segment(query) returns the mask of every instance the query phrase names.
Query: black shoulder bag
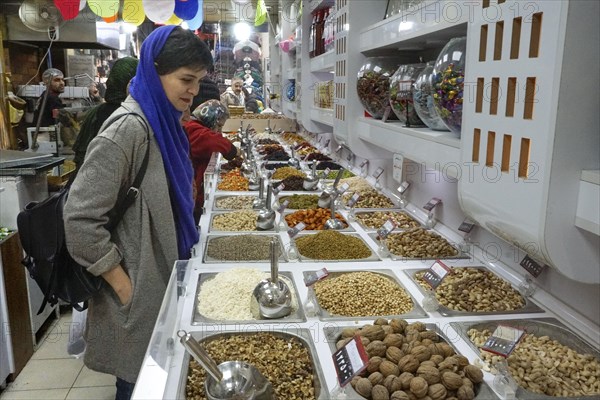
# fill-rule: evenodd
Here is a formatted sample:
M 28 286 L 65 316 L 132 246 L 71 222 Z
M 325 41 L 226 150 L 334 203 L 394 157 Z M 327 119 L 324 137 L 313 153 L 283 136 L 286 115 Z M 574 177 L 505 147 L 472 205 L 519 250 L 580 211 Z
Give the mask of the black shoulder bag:
M 87 309 L 87 301 L 103 287 L 105 281 L 102 277 L 93 275 L 71 257 L 66 246 L 63 219 L 63 211 L 74 175 L 63 189 L 41 202 L 31 202 L 17 215 L 17 224 L 23 248 L 27 255 L 22 262 L 43 293 L 44 299 L 38 313 L 43 311 L 47 303 L 54 305 L 60 300 L 69 304 L 79 311 Z M 139 188 L 148 167 L 150 142 L 148 137 L 148 144 L 142 164 L 131 186 L 127 191 L 124 197 L 117 202 L 111 213 L 111 217 L 105 228 L 111 232 L 116 228 L 128 208 L 133 204 L 139 193 Z M 137 115 L 144 124 L 147 135 L 150 131 L 144 119 L 138 113 L 124 113 L 115 119 L 128 115 Z M 83 302 L 83 307 L 78 304 Z

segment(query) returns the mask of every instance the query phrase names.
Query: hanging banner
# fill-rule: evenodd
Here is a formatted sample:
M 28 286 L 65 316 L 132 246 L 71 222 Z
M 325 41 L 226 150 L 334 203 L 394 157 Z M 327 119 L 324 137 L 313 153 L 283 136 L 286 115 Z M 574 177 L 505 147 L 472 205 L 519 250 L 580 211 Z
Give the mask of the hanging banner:
M 256 8 L 256 12 L 254 24 L 255 26 L 259 26 L 263 24 L 267 21 L 268 15 L 268 13 L 265 2 L 264 0 L 258 0 Z
M 175 8 L 174 12 L 176 16 L 183 20 L 190 20 L 194 18 L 197 14 L 199 5 L 197 0 L 175 0 Z
M 203 0 L 199 0 L 197 1 L 198 5 L 198 9 L 196 15 L 191 19 L 186 21 L 187 25 L 188 25 L 188 29 L 192 30 L 196 30 L 200 28 L 203 22 Z
M 146 16 L 152 21 L 156 23 L 166 23 L 166 21 L 170 19 L 174 12 L 175 4 L 173 0 L 142 0 L 142 2 Z
M 123 6 L 122 17 L 123 21 L 134 25 L 138 26 L 144 22 L 146 15 L 142 4 L 142 0 L 125 0 Z
M 54 0 L 54 3 L 60 12 L 64 20 L 70 20 L 75 18 L 79 14 L 80 8 L 80 0 Z
M 165 23 L 167 25 L 180 25 L 183 21 L 182 19 L 177 16 L 178 15 L 173 14 Z
M 103 18 L 109 18 L 113 16 L 118 13 L 119 9 L 119 0 L 88 0 L 88 5 L 91 11 L 95 14 Z
M 118 13 L 111 17 L 103 18 L 103 20 L 107 23 L 113 23 L 117 21 L 118 19 Z

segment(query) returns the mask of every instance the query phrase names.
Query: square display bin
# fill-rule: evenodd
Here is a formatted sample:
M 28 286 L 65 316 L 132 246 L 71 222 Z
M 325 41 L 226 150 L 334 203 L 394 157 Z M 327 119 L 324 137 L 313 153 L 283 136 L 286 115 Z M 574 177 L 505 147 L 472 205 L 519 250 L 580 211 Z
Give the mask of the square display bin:
M 341 232 L 355 232 L 355 231 L 345 217 L 342 214 L 342 217 L 343 221 L 349 226 L 343 229 L 337 231 Z M 287 230 L 288 229 L 293 227 L 291 225 L 290 227 L 285 219 L 285 215 L 289 215 L 301 210 L 291 210 L 289 211 L 284 211 L 284 215 L 282 219 L 285 225 L 285 229 Z M 318 232 L 321 230 L 310 230 L 306 228 L 302 231 L 313 232 Z M 336 211 L 336 213 L 341 215 L 340 211 Z
M 447 260 L 468 259 L 469 255 L 462 252 L 456 245 L 449 242 L 444 238 L 448 244 L 454 248 L 458 253 L 454 256 L 445 256 L 441 257 L 437 256 L 415 257 L 409 257 L 392 253 L 392 251 L 388 249 L 390 258 L 395 261 L 418 260 Z M 373 232 L 368 234 L 375 243 L 379 243 L 377 239 L 377 232 Z M 408 229 L 403 231 L 393 231 L 388 237 L 401 234 L 408 232 Z M 431 232 L 431 230 L 427 230 Z
M 218 207 L 217 203 L 219 200 L 231 198 L 242 197 L 251 197 L 254 199 L 258 198 L 258 195 L 253 194 L 251 194 L 255 192 L 234 192 L 237 194 L 229 195 L 219 195 L 214 197 L 213 205 L 212 209 L 216 211 L 227 211 L 248 210 L 252 210 L 252 208 L 244 209 L 236 208 L 238 209 L 230 208 L 222 208 Z
M 224 235 L 218 235 L 210 234 L 206 236 L 206 240 L 203 244 L 204 248 L 203 253 L 203 262 L 206 263 L 261 263 L 267 263 L 271 260 L 269 258 L 261 260 L 224 260 L 215 258 L 208 255 L 208 245 L 212 239 L 213 240 L 224 237 L 228 237 L 240 235 L 255 235 L 268 236 L 276 239 L 279 246 L 280 253 L 279 254 L 279 262 L 287 262 L 285 255 L 285 250 L 279 235 L 266 233 L 256 232 L 249 233 L 247 232 L 238 232 L 234 234 Z
M 298 191 L 294 191 L 296 192 L 281 192 L 276 198 L 274 205 L 278 209 L 282 203 L 288 198 L 289 198 L 294 195 L 309 195 L 316 196 L 318 201 L 319 194 L 310 192 Z M 285 209 L 288 210 L 299 210 L 289 207 Z
M 358 317 L 352 316 L 332 315 L 326 310 L 322 308 L 314 290 L 314 285 L 309 288 L 309 295 L 315 300 L 317 308 L 317 314 L 322 321 L 346 321 L 350 319 L 362 321 L 372 321 L 378 318 L 384 318 L 388 319 L 397 318 L 409 319 L 423 317 L 428 317 L 425 312 L 414 298 L 401 282 L 399 281 L 391 270 L 379 269 L 373 269 L 375 270 L 361 271 L 354 271 L 350 270 L 346 271 L 330 271 L 326 279 L 335 278 L 348 273 L 357 272 L 369 272 L 377 274 L 388 279 L 398 286 L 403 289 L 410 298 L 412 302 L 413 306 L 412 310 L 405 314 L 374 316 L 362 316 Z M 304 271 L 303 274 L 305 278 L 311 274 L 311 271 Z
M 532 313 L 543 313 L 544 311 L 528 297 L 522 296 L 525 302 L 524 306 L 518 309 L 502 311 L 461 311 L 452 309 L 440 304 L 437 311 L 443 316 L 450 317 L 456 316 L 487 315 L 509 314 Z M 404 271 L 416 284 L 416 285 L 423 294 L 430 292 L 430 289 L 424 287 L 419 283 L 415 277 L 415 273 L 427 271 L 427 269 L 409 269 Z M 452 268 L 465 268 L 483 270 L 493 273 L 493 272 L 484 266 L 466 267 L 457 266 Z
M 215 230 L 213 227 L 213 223 L 216 216 L 227 214 L 230 214 L 237 211 L 247 211 L 245 210 L 234 210 L 236 211 L 214 212 L 211 215 L 211 219 L 209 227 L 209 232 L 212 233 L 228 233 L 251 232 L 274 232 L 276 229 L 276 223 L 273 228 L 264 231 L 254 230 L 231 231 Z M 258 217 L 258 210 L 246 210 L 249 211 L 253 211 Z
M 339 326 L 329 326 L 324 328 L 325 339 L 328 343 L 332 354 L 337 351 L 336 344 L 340 337 L 342 332 L 346 328 L 358 328 L 361 326 L 339 324 Z M 494 400 L 499 398 L 491 388 L 490 388 L 484 380 L 479 385 L 475 387 L 475 399 L 480 400 Z M 456 348 L 451 340 L 443 333 L 438 324 L 430 324 L 426 323 L 425 325 L 428 330 L 436 332 L 439 337 L 441 338 L 456 351 Z M 349 396 L 348 399 L 357 400 L 366 399 L 361 396 L 352 388 L 351 384 L 346 385 L 346 392 Z
M 302 308 L 301 300 L 299 296 L 298 291 L 291 272 L 280 272 L 279 275 L 287 278 L 287 281 L 291 282 L 290 291 L 295 294 L 298 304 L 298 309 L 286 317 L 277 319 L 243 320 L 225 320 L 208 318 L 198 312 L 199 299 L 199 294 L 203 283 L 215 277 L 219 273 L 202 273 L 199 275 L 197 288 L 195 294 L 194 307 L 192 319 L 192 325 L 213 324 L 271 324 L 280 323 L 284 324 L 289 323 L 298 323 L 306 321 L 306 317 Z M 268 274 L 269 270 L 264 272 Z
M 296 328 L 286 329 L 282 327 L 282 329 L 270 330 L 268 333 L 280 338 L 287 340 L 294 338 L 300 341 L 308 351 L 311 357 L 312 365 L 314 373 L 314 382 L 315 398 L 318 400 L 330 400 L 326 382 L 310 332 L 308 329 Z M 193 337 L 201 343 L 211 340 L 226 338 L 235 335 L 241 335 L 243 336 L 256 334 L 261 332 L 253 332 L 246 330 L 242 332 L 226 332 L 214 334 L 205 332 L 190 332 Z M 181 367 L 181 373 L 177 393 L 168 398 L 186 399 L 186 387 L 189 370 L 189 363 L 192 355 L 186 354 L 183 358 L 183 363 Z
M 553 318 L 534 318 L 536 319 L 518 320 L 503 320 L 475 321 L 451 322 L 451 325 L 476 353 L 480 351 L 479 347 L 470 340 L 468 332 L 471 329 L 481 330 L 486 329 L 493 333 L 498 325 L 504 325 L 524 329 L 529 333 L 539 337 L 544 336 L 548 336 L 551 340 L 555 340 L 564 345 L 581 354 L 591 354 L 596 360 L 600 360 L 600 352 L 595 348 L 577 335 L 561 322 Z M 559 397 L 536 393 L 526 389 L 519 385 L 516 394 L 516 398 L 521 399 L 546 400 L 567 399 L 571 400 L 575 399 L 584 400 L 598 399 L 598 394 L 586 396 Z M 512 356 L 515 354 L 513 350 Z
M 381 227 L 370 227 L 365 225 L 357 216 L 362 215 L 372 214 L 377 212 L 381 212 L 388 213 L 386 212 L 404 214 L 413 221 L 415 225 L 411 227 L 423 227 L 422 223 L 416 218 L 406 211 L 399 209 L 391 209 L 354 209 L 352 219 L 358 223 L 360 227 L 366 231 L 376 231 Z M 410 226 L 397 226 L 393 232 L 402 231 L 410 228 Z
M 342 234 L 355 237 L 360 239 L 367 248 L 371 251 L 371 255 L 365 258 L 357 259 L 341 259 L 337 260 L 317 259 L 313 259 L 305 256 L 301 254 L 299 250 L 298 251 L 299 260 L 302 262 L 324 262 L 331 263 L 348 262 L 371 261 L 380 261 L 379 256 L 373 250 L 365 240 L 359 234 L 355 233 L 344 233 Z M 318 231 L 313 231 L 314 233 L 306 233 L 300 232 L 294 239 L 294 241 L 300 238 L 318 233 Z

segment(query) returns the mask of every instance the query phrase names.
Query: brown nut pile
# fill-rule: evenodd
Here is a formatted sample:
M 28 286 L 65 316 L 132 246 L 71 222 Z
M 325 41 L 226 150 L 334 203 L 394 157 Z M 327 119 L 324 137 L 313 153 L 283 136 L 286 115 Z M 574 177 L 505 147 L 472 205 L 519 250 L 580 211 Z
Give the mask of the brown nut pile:
M 399 233 L 391 233 L 385 240 L 386 245 L 392 254 L 408 258 L 440 258 L 458 256 L 458 250 L 451 246 L 448 241 L 436 233 L 422 228 L 413 228 L 411 230 Z
M 221 197 L 216 200 L 216 207 L 222 209 L 252 209 L 253 203 L 257 197 L 255 196 L 228 196 L 226 197 Z
M 396 225 L 396 229 L 407 229 L 421 226 L 420 223 L 404 212 L 384 211 L 378 211 L 374 212 L 356 213 L 356 220 L 367 228 L 376 229 L 380 228 L 384 223 L 391 219 Z
M 202 345 L 217 364 L 229 361 L 243 361 L 253 365 L 266 377 L 273 386 L 275 395 L 274 400 L 296 400 L 315 399 L 315 373 L 309 351 L 298 339 L 294 338 L 285 339 L 269 333 L 255 333 L 257 334 L 231 335 L 211 340 L 202 341 Z M 204 382 L 207 376 L 206 372 L 196 361 L 192 359 L 189 366 L 186 388 L 186 399 L 191 400 L 201 400 L 206 399 Z
M 314 284 L 314 288 L 319 305 L 332 315 L 347 316 L 351 317 L 370 316 L 400 315 L 410 312 L 414 306 L 411 298 L 404 289 L 399 286 L 394 280 L 382 274 L 370 272 L 349 272 L 325 279 Z
M 217 190 L 230 191 L 249 191 L 249 184 L 248 179 L 242 176 L 239 169 L 235 169 L 221 175 L 221 179 L 217 186 Z
M 358 200 L 355 205 L 356 208 L 393 208 L 395 205 L 389 198 L 373 189 L 358 191 L 357 192 L 360 196 Z M 343 198 L 346 202 L 352 197 L 353 193 L 348 192 Z
M 258 228 L 256 227 L 257 219 L 257 213 L 249 210 L 240 210 L 242 211 L 237 211 L 215 215 L 212 221 L 211 230 L 216 231 L 254 231 Z
M 361 328 L 347 328 L 343 330 L 336 347 L 340 348 L 358 334 L 370 358 L 367 367 L 360 375 L 353 378 L 351 385 L 358 394 L 368 399 L 379 400 L 421 399 L 442 400 L 447 399 L 470 400 L 474 399 L 483 380 L 483 372 L 475 366 L 470 364 L 466 357 L 456 354 L 453 348 L 433 331 L 427 330 L 425 324 L 421 322 L 410 323 L 401 319 L 387 320 L 379 317 L 372 325 L 367 325 Z
M 470 312 L 490 312 L 518 310 L 524 307 L 525 303 L 523 296 L 506 281 L 487 270 L 476 268 L 452 268 L 452 274 L 447 275 L 435 291 L 436 298 L 440 304 L 452 310 Z M 425 271 L 420 271 L 415 274 L 415 279 L 423 288 L 430 289 L 429 285 L 423 278 Z
M 583 354 L 546 336 L 537 336 L 533 334 L 525 334 L 507 360 L 510 374 L 521 387 L 532 392 L 559 397 L 596 396 L 600 395 L 600 364 L 598 359 L 590 354 Z M 468 333 L 471 341 L 480 348 L 493 333 L 489 330 L 469 329 Z M 481 350 L 481 358 L 486 362 L 484 369 L 489 370 L 500 361 L 503 357 Z
M 277 180 L 282 180 L 287 178 L 290 177 L 296 176 L 297 177 L 305 178 L 307 176 L 301 171 L 300 171 L 293 167 L 283 167 L 276 169 L 276 170 L 271 178 Z
M 370 257 L 372 253 L 370 249 L 359 237 L 348 235 L 332 230 L 325 230 L 315 234 L 300 237 L 295 240 L 299 253 L 303 256 L 311 259 L 334 260 L 363 259 Z
M 293 227 L 302 221 L 306 225 L 305 230 L 323 230 L 327 221 L 331 218 L 331 212 L 329 209 L 319 208 L 314 209 L 309 209 L 299 210 L 285 216 L 285 220 L 289 227 Z M 336 213 L 336 218 L 342 222 L 345 229 L 348 226 L 343 217 L 338 213 Z

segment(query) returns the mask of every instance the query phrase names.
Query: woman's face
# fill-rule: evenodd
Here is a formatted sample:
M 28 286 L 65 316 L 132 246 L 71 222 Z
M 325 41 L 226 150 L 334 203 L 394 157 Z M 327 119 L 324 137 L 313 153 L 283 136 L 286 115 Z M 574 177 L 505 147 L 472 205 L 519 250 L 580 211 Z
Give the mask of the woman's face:
M 191 106 L 193 98 L 197 95 L 199 88 L 199 82 L 207 73 L 207 69 L 197 70 L 186 67 L 182 67 L 170 73 L 159 76 L 164 90 L 167 97 L 171 103 L 177 110 L 182 112 Z

